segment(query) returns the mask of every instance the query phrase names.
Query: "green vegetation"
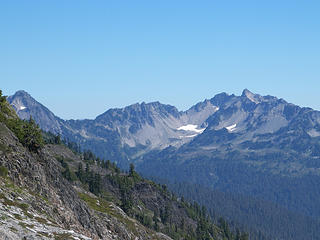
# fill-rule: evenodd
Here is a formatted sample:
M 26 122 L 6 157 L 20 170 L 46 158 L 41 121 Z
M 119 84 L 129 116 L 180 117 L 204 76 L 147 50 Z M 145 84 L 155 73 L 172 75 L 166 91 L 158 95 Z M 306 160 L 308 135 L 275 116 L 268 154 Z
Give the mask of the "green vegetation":
M 101 193 L 101 178 L 100 174 L 96 173 L 95 172 L 90 170 L 90 167 L 88 163 L 86 165 L 85 172 L 83 169 L 82 163 L 79 163 L 78 168 L 78 172 L 77 170 L 76 175 L 81 182 L 88 185 L 89 191 L 97 195 L 100 193 Z
M 0 142 L 0 151 L 1 151 L 6 154 L 7 153 L 8 153 L 12 152 L 12 148 L 4 144 L 1 144 Z M 1 133 L 1 128 L 0 131 Z
M 68 163 L 67 163 L 65 158 L 58 156 L 55 158 L 60 162 L 63 169 L 62 168 L 62 173 L 63 177 L 65 177 L 68 181 L 72 182 L 76 180 L 77 178 L 77 177 L 70 169 Z
M 175 195 L 168 191 L 166 185 L 159 185 L 151 181 L 145 180 L 136 172 L 133 164 L 130 165 L 128 174 L 122 173 L 117 166 L 109 161 L 100 161 L 91 151 L 86 151 L 84 155 L 84 160 L 86 163 L 85 169 L 82 163 L 79 163 L 76 173 L 79 181 L 88 184 L 88 176 L 94 176 L 93 170 L 90 170 L 90 165 L 95 165 L 108 170 L 109 174 L 103 176 L 114 188 L 119 190 L 118 197 L 120 201 L 119 205 L 128 215 L 135 218 L 143 225 L 156 231 L 160 231 L 168 235 L 174 239 L 199 240 L 215 239 L 222 234 L 225 240 L 248 240 L 248 235 L 239 231 L 233 232 L 226 221 L 220 217 L 219 222 L 219 226 L 215 225 L 209 216 L 206 209 L 195 202 L 191 205 L 182 198 L 180 202 Z M 133 191 L 141 185 L 147 184 L 155 189 L 152 191 L 159 191 L 164 199 L 166 199 L 166 204 L 160 208 L 151 210 L 146 208 L 142 202 L 136 202 Z M 95 198 L 83 193 L 79 193 L 80 198 L 83 200 L 94 210 L 111 214 L 115 214 L 107 203 L 102 197 L 101 190 L 98 194 L 93 192 L 91 188 L 91 192 L 101 197 Z M 173 205 L 177 205 L 186 212 L 187 216 L 193 220 L 196 224 L 196 228 L 189 226 L 184 218 L 178 221 L 174 218 Z M 122 216 L 115 215 L 119 218 Z
M 23 222 L 19 222 L 19 225 L 24 228 L 28 228 L 27 227 L 32 229 L 33 227 L 34 229 L 34 225 L 30 224 L 32 225 L 28 224 L 27 224 Z
M 43 139 L 45 144 L 57 144 L 59 145 L 63 143 L 63 140 L 62 142 L 61 137 L 60 135 L 56 135 L 50 132 L 43 132 Z
M 2 166 L 0 166 L 0 177 L 7 177 L 8 171 L 8 169 L 6 167 Z
M 41 236 L 43 236 L 49 238 L 50 237 L 49 233 L 45 232 L 36 232 Z
M 57 240 L 66 240 L 70 239 L 70 240 L 74 239 L 70 233 L 54 233 L 54 239 Z
M 315 237 L 319 231 L 319 223 L 313 219 L 293 212 L 267 201 L 262 201 L 261 199 L 257 199 L 239 194 L 226 193 L 201 186 L 188 183 L 180 183 L 170 184 L 169 182 L 169 188 L 178 194 L 184 196 L 189 201 L 195 201 L 206 206 L 212 219 L 219 223 L 219 215 L 230 221 L 233 218 L 233 222 L 229 225 L 231 230 L 236 231 L 237 227 L 250 233 L 250 239 L 256 240 L 275 239 L 280 235 L 284 239 L 294 239 L 299 235 L 298 239 L 315 239 Z M 279 185 L 274 184 L 272 188 L 277 188 Z M 293 231 L 296 235 L 291 235 Z M 260 219 L 262 215 L 264 218 Z
M 7 101 L 5 96 L 2 96 L 2 92 L 0 89 L 0 122 L 3 122 L 16 136 L 19 140 L 22 145 L 26 147 L 33 152 L 38 152 L 43 147 L 44 143 L 41 131 L 39 127 L 31 117 L 29 120 L 22 120 L 17 117 L 13 110 L 9 105 Z
M 111 207 L 109 200 L 115 202 L 125 211 L 127 215 L 136 219 L 143 225 L 153 230 L 162 232 L 168 235 L 174 239 L 198 240 L 206 240 L 217 239 L 217 236 L 223 236 L 225 240 L 248 240 L 247 234 L 232 230 L 224 219 L 219 219 L 219 225 L 214 224 L 205 208 L 195 203 L 188 203 L 183 198 L 180 200 L 172 193 L 168 189 L 166 185 L 160 185 L 148 180 L 143 179 L 135 170 L 134 164 L 130 164 L 128 174 L 122 171 L 113 163 L 99 159 L 90 151 L 84 151 L 79 153 L 83 160 L 76 166 L 73 172 L 68 165 L 65 158 L 57 157 L 62 166 L 62 175 L 70 181 L 80 181 L 95 197 L 89 195 L 85 193 L 78 193 L 79 197 L 93 210 L 109 214 L 115 217 L 120 221 L 124 223 L 133 231 L 135 230 L 134 224 L 129 219 L 125 218 Z M 154 191 L 161 195 L 160 198 L 164 200 L 158 209 L 151 209 L 146 207 L 143 201 L 138 200 L 135 192 L 142 186 L 145 188 L 151 187 L 150 191 Z M 115 195 L 105 192 L 102 182 L 107 183 L 116 191 Z M 181 215 L 177 218 L 176 214 L 182 214 L 176 210 L 177 206 L 186 216 Z M 109 172 L 102 176 L 97 172 Z M 195 223 L 190 225 L 190 219 Z
M 35 218 L 39 223 L 43 224 L 47 224 L 47 220 L 43 218 L 39 217 L 35 217 Z
M 78 193 L 79 197 L 89 205 L 89 207 L 97 211 L 105 213 L 111 214 L 111 212 L 110 203 L 109 203 L 103 199 L 102 198 L 92 197 L 89 195 L 85 193 Z
M 14 232 L 17 232 L 18 230 L 16 228 L 12 227 L 10 227 L 10 230 Z
M 78 194 L 80 198 L 81 199 L 88 204 L 89 207 L 94 210 L 97 211 L 108 214 L 114 217 L 127 226 L 132 232 L 136 233 L 135 224 L 131 220 L 124 217 L 116 211 L 114 210 L 112 206 L 109 202 L 102 198 L 97 197 L 93 197 L 87 194 L 83 193 L 78 193 Z
M 39 127 L 31 117 L 28 121 L 26 120 L 21 120 L 17 118 L 14 119 L 8 119 L 6 123 L 6 124 L 10 130 L 14 132 L 14 133 L 18 138 L 22 145 L 28 148 L 30 152 L 31 151 L 34 152 L 38 152 L 42 148 L 44 144 L 43 140 L 42 133 Z
M 18 214 L 13 214 L 16 219 L 21 221 L 22 219 L 22 217 Z

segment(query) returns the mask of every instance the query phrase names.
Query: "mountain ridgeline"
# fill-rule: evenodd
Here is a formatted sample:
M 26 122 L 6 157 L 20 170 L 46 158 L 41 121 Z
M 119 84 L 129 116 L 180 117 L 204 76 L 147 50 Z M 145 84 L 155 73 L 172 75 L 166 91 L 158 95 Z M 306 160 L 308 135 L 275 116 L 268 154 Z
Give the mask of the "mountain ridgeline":
M 113 162 L 101 160 L 90 151 L 80 152 L 72 151 L 61 141 L 60 136 L 49 133 L 42 133 L 33 120 L 20 120 L 0 92 L 0 233 L 1 239 L 13 240 L 18 239 L 80 239 L 84 240 L 95 239 L 157 239 L 168 240 L 172 239 L 235 240 L 248 240 L 248 235 L 237 230 L 233 232 L 226 221 L 220 218 L 213 223 L 206 210 L 195 202 L 191 203 L 174 195 L 165 185 L 160 185 L 143 178 L 136 172 L 132 163 L 129 172 L 123 172 Z
M 44 131 L 49 131 L 73 142 L 80 144 L 81 148 L 93 150 L 100 157 L 114 161 L 117 161 L 120 166 L 127 167 L 132 159 L 139 159 L 145 153 L 155 149 L 163 149 L 169 146 L 180 146 L 190 141 L 195 135 L 199 134 L 204 130 L 203 125 L 208 117 L 219 109 L 208 100 L 198 104 L 185 112 L 179 112 L 175 107 L 157 102 L 149 103 L 136 104 L 120 109 L 111 109 L 100 115 L 93 120 L 63 120 L 56 116 L 45 107 L 32 98 L 29 94 L 23 91 L 18 91 L 15 95 L 8 97 L 8 101 L 13 107 L 21 119 L 29 119 L 31 115 Z
M 320 118 L 320 112 L 309 108 L 300 107 L 272 96 L 262 96 L 245 89 L 241 96 L 230 95 L 222 93 L 197 104 L 186 111 L 178 111 L 175 107 L 157 102 L 136 104 L 120 109 L 110 109 L 93 120 L 61 120 L 22 90 L 7 99 L 23 120 L 32 116 L 42 129 L 61 135 L 61 137 L 77 143 L 82 149 L 89 149 L 98 156 L 118 163 L 120 167 L 127 168 L 133 162 L 140 174 L 165 180 L 173 188 L 178 184 L 185 184 L 188 188 L 181 187 L 176 188 L 189 199 L 201 201 L 198 196 L 201 190 L 203 204 L 213 212 L 225 208 L 221 199 L 225 199 L 231 205 L 226 209 L 228 220 L 243 224 L 255 233 L 251 238 L 264 239 L 259 235 L 265 235 L 273 239 L 319 239 L 320 197 Z M 194 192 L 191 186 L 198 186 L 204 188 Z M 236 202 L 242 202 L 237 210 L 233 207 Z M 253 218 L 257 224 L 253 224 Z

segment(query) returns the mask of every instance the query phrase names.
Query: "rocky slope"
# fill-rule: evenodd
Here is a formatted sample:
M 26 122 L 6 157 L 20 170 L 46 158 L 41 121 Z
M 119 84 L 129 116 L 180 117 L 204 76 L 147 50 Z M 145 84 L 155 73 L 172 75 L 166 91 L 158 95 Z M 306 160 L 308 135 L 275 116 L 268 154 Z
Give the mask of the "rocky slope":
M 105 203 L 107 211 L 96 211 L 78 197 L 80 193 L 89 195 L 93 199 L 98 202 L 98 198 L 88 192 L 80 187 L 72 186 L 61 174 L 61 166 L 54 156 L 60 152 L 52 152 L 49 145 L 43 149 L 39 155 L 28 152 L 17 140 L 15 136 L 10 132 L 4 124 L 0 123 L 0 164 L 3 169 L 8 169 L 8 177 L 1 177 L 1 199 L 0 206 L 1 216 L 0 233 L 8 239 L 20 239 L 24 237 L 28 239 L 44 239 L 56 237 L 62 237 L 59 239 L 131 239 L 135 237 L 143 239 L 148 239 L 154 235 L 154 238 L 163 239 L 170 239 L 169 237 L 153 232 L 143 226 L 137 221 L 127 216 L 121 209 L 111 202 Z M 113 216 L 121 216 L 121 219 L 116 217 Z
M 100 205 L 97 197 L 79 186 L 71 184 L 62 175 L 62 167 L 56 157 L 59 151 L 53 151 L 49 144 L 37 153 L 31 152 L 21 144 L 16 136 L 5 126 L 15 117 L 1 97 L 0 114 L 0 209 L 1 216 L 0 229 L 2 239 L 124 239 L 131 239 L 135 238 L 142 239 L 171 239 L 163 234 L 157 233 L 145 227 L 137 221 L 129 217 L 113 202 L 106 202 Z M 87 196 L 102 208 L 94 208 L 79 196 Z

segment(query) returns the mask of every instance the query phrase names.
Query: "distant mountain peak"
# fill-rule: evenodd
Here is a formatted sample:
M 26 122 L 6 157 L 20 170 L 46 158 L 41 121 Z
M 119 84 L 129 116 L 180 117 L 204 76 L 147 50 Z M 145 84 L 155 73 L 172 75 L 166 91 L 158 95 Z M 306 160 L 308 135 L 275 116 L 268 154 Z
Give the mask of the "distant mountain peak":
M 25 97 L 32 98 L 30 94 L 27 92 L 23 90 L 19 90 L 17 91 L 16 91 L 14 95 L 11 97 Z
M 13 95 L 8 97 L 7 99 L 10 104 L 16 111 L 18 115 L 21 119 L 29 119 L 31 115 L 35 119 L 36 123 L 40 125 L 42 129 L 46 131 L 50 131 L 54 133 L 61 133 L 60 124 L 61 120 L 57 117 L 48 109 L 40 103 L 35 100 L 29 93 L 23 90 L 19 90 Z
M 242 95 L 241 96 L 253 95 L 255 94 L 246 88 L 242 91 Z
M 261 98 L 263 98 L 258 94 L 256 94 L 252 92 L 247 89 L 244 89 L 242 93 L 241 97 L 245 97 L 249 99 L 251 101 L 257 104 L 261 102 Z

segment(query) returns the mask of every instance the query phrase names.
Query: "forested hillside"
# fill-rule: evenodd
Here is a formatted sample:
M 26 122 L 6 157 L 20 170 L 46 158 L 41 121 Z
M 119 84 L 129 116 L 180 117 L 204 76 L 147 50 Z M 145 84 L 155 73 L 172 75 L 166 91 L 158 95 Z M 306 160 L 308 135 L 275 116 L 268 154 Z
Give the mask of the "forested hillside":
M 159 181 L 162 182 L 166 182 L 170 189 L 179 194 L 183 195 L 188 201 L 196 201 L 200 204 L 204 205 L 208 209 L 208 213 L 214 217 L 223 215 L 231 224 L 231 228 L 236 226 L 250 233 L 250 239 L 315 239 L 319 239 L 320 230 L 320 222 L 317 220 L 307 216 L 293 212 L 271 202 L 239 194 L 226 193 L 218 190 L 214 190 L 201 186 L 192 184 L 182 183 L 171 184 L 165 181 Z

